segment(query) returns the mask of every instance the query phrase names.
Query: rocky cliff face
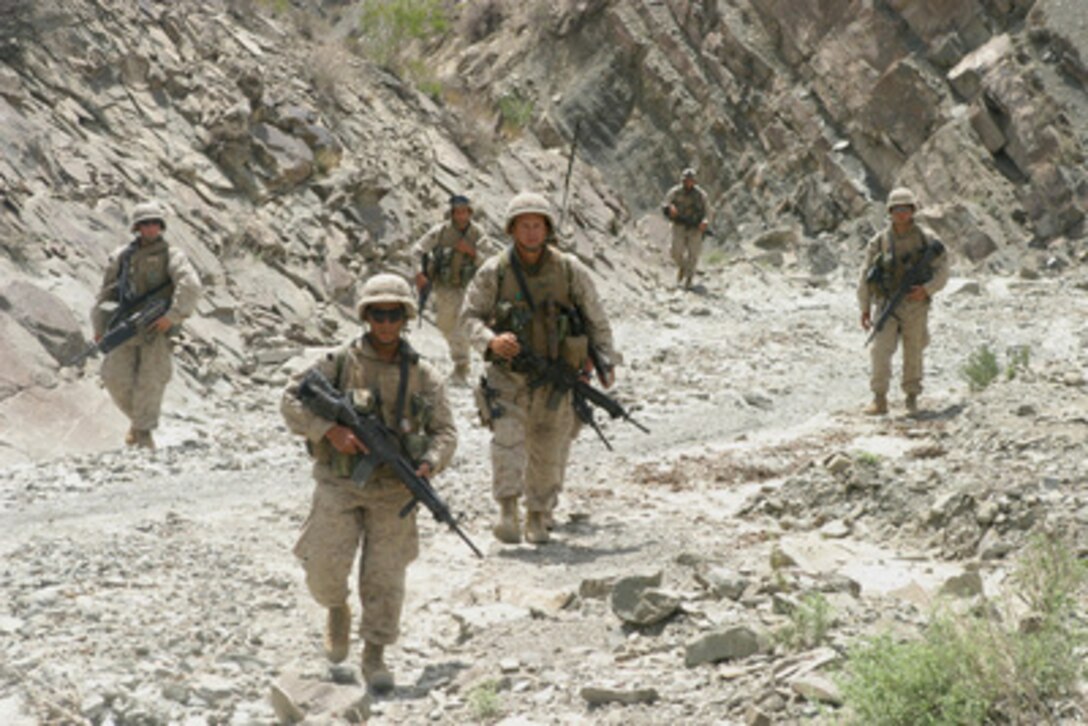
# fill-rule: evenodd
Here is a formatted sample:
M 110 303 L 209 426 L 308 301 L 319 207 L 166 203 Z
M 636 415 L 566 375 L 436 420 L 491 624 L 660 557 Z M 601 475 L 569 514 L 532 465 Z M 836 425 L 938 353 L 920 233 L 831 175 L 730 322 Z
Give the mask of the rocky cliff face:
M 731 245 L 783 226 L 797 228 L 805 245 L 857 238 L 859 217 L 874 223 L 872 199 L 882 199 L 894 184 L 910 184 L 921 196 L 929 221 L 971 265 L 985 261 L 995 270 L 1017 269 L 1023 248 L 1051 249 L 1052 266 L 1083 254 L 1088 183 L 1083 170 L 1088 71 L 1081 53 L 1088 38 L 1082 6 L 1068 0 L 926 0 L 789 2 L 780 0 L 565 2 L 548 11 L 491 0 L 491 24 L 476 21 L 477 35 L 444 47 L 444 81 L 462 84 L 471 96 L 532 98 L 539 113 L 533 129 L 545 144 L 559 144 L 581 122 L 584 153 L 637 212 L 652 211 L 681 168 L 693 164 L 716 201 L 717 224 Z
M 188 250 L 206 286 L 205 298 L 180 343 L 184 395 L 203 400 L 252 384 L 282 381 L 277 366 L 303 347 L 341 338 L 361 278 L 384 266 L 407 270 L 406 245 L 441 215 L 448 194 L 467 191 L 493 234 L 511 191 L 540 188 L 561 203 L 568 142 L 581 124 L 565 241 L 599 272 L 618 310 L 659 284 L 655 270 L 665 255 L 658 201 L 684 165 L 695 164 L 714 201 L 717 245 L 742 254 L 750 243 L 786 249 L 788 263 L 807 273 L 850 278 L 855 248 L 881 221 L 879 200 L 894 183 L 910 184 L 921 194 L 928 223 L 956 250 L 958 265 L 1035 275 L 1083 260 L 1088 181 L 1083 166 L 1088 114 L 1085 18 L 1074 0 L 927 0 L 786 2 L 781 0 L 575 2 L 522 4 L 497 0 L 459 5 L 449 32 L 410 49 L 437 82 L 428 94 L 347 50 L 358 28 L 356 3 L 329 2 L 292 8 L 287 3 L 83 2 L 4 0 L 0 52 L 0 323 L 6 344 L 0 352 L 0 419 L 11 459 L 103 445 L 122 425 L 93 382 L 59 366 L 85 343 L 86 316 L 108 252 L 127 241 L 125 212 L 140 198 L 156 196 L 171 206 L 169 237 Z M 104 425 L 45 444 L 39 435 L 62 410 L 76 417 L 89 404 Z
M 485 163 L 466 154 L 454 115 L 390 74 L 346 51 L 341 37 L 327 25 L 316 36 L 303 15 L 273 14 L 268 7 L 253 4 L 65 2 L 11 2 L 4 3 L 5 36 L 0 67 L 0 280 L 0 324 L 6 342 L 0 354 L 0 420 L 11 459 L 103 445 L 121 427 L 96 385 L 59 365 L 86 344 L 86 318 L 108 254 L 128 240 L 126 216 L 134 201 L 155 196 L 170 206 L 168 237 L 187 250 L 205 285 L 205 296 L 179 344 L 185 392 L 195 399 L 227 395 L 239 386 L 281 381 L 274 368 L 304 346 L 342 339 L 360 280 L 379 268 L 409 269 L 404 247 L 443 214 L 448 195 L 465 191 L 475 197 L 483 224 L 498 236 L 503 208 L 512 191 L 535 187 L 555 195 L 563 160 L 528 137 L 491 150 Z M 594 241 L 622 225 L 623 207 L 588 183 L 581 198 L 582 223 L 571 242 L 594 265 Z M 89 407 L 104 426 L 43 439 L 60 410 L 77 418 Z

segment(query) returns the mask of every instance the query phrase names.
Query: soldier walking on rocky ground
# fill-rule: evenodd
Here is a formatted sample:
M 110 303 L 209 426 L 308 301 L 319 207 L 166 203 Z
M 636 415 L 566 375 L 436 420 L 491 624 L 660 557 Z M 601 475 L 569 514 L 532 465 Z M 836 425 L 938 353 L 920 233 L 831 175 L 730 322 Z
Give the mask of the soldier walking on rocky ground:
M 454 366 L 452 383 L 466 384 L 470 373 L 470 348 L 467 336 L 458 321 L 465 290 L 477 269 L 481 253 L 480 246 L 485 237 L 480 227 L 472 221 L 473 210 L 469 199 L 461 194 L 450 197 L 449 220 L 433 226 L 413 247 L 411 252 L 422 260 L 421 270 L 416 277 L 416 285 L 421 291 L 429 284 L 433 285 L 433 291 L 437 326 L 447 341 Z
M 683 171 L 681 183 L 671 188 L 666 195 L 663 205 L 665 216 L 672 221 L 671 256 L 677 267 L 677 284 L 682 283 L 690 290 L 701 252 L 703 237 L 707 229 L 709 212 L 707 193 L 696 182 L 696 174 L 694 169 L 688 168 Z
M 520 193 L 510 200 L 505 217 L 505 230 L 514 240 L 507 250 L 486 260 L 468 288 L 461 318 L 473 345 L 489 363 L 477 400 L 482 418 L 492 429 L 491 453 L 494 496 L 500 506 L 500 517 L 492 532 L 500 541 L 513 544 L 521 541 L 519 498 L 524 496 L 527 513 L 524 535 L 529 542 L 541 545 L 549 540 L 548 528 L 558 499 L 576 426 L 570 391 L 559 392 L 550 385 L 533 386 L 520 353 L 524 350 L 548 360 L 562 360 L 579 370 L 587 370 L 591 343 L 603 356 L 602 360 L 615 361 L 611 329 L 587 268 L 575 258 L 547 242 L 557 230 L 549 201 L 537 193 Z M 608 386 L 614 381 L 611 371 L 606 376 Z
M 357 551 L 359 555 L 359 595 L 362 611 L 359 630 L 363 640 L 362 671 L 368 686 L 376 692 L 390 691 L 395 681 L 384 660 L 384 648 L 398 640 L 407 566 L 419 555 L 415 508 L 404 517 L 401 512 L 413 497 L 388 465 L 377 465 L 359 485 L 351 476 L 369 451 L 349 428 L 316 415 L 296 397 L 306 370 L 294 378 L 282 397 L 281 410 L 291 431 L 306 437 L 316 483 L 311 509 L 294 550 L 305 571 L 308 589 L 316 602 L 328 609 L 325 639 L 326 656 L 334 663 L 346 659 L 350 643 L 349 579 Z M 398 275 L 378 274 L 365 283 L 357 310 L 368 332 L 317 361 L 309 370 L 319 371 L 340 393 L 349 394 L 358 413 L 375 415 L 398 436 L 401 447 L 422 477 L 429 477 L 441 471 L 452 458 L 456 445 L 456 430 L 442 380 L 433 367 L 421 360 L 401 336 L 407 321 L 418 313 L 410 284 Z
M 137 204 L 132 213 L 131 231 L 137 233 L 136 238 L 111 254 L 91 316 L 95 340 L 100 341 L 118 312 L 160 298 L 169 302 L 166 312 L 146 328 L 105 355 L 100 371 L 102 382 L 116 404 L 131 422 L 124 442 L 130 446 L 154 448 L 152 432 L 158 425 L 165 388 L 172 374 L 172 351 L 170 333 L 195 310 L 201 288 L 199 278 L 184 252 L 163 237 L 166 226 L 164 209 L 156 201 Z
M 906 396 L 905 406 L 911 415 L 918 412 L 918 397 L 922 390 L 924 348 L 929 344 L 928 314 L 932 297 L 946 285 L 949 274 L 949 256 L 933 233 L 920 227 L 913 219 L 918 204 L 912 191 L 903 187 L 892 190 L 887 201 L 890 224 L 868 242 L 857 291 L 862 329 L 869 331 L 874 327 L 872 312 L 874 304 L 879 314 L 914 270 L 924 282 L 910 286 L 881 329 L 874 334 L 871 350 L 871 373 L 870 386 L 875 398 L 864 413 L 878 415 L 888 413 L 887 395 L 891 377 L 891 361 L 901 337 L 903 346 L 901 386 Z M 918 269 L 925 260 L 927 245 L 931 245 L 931 261 L 924 270 Z

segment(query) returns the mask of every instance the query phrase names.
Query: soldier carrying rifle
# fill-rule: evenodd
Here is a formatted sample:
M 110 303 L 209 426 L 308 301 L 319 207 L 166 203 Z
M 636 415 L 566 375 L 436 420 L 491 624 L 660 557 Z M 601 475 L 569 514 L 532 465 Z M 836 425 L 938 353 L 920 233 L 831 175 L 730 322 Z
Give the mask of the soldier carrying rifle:
M 165 388 L 172 374 L 170 332 L 194 311 L 201 289 L 199 279 L 184 252 L 176 246 L 168 244 L 162 234 L 166 228 L 164 209 L 156 201 L 137 204 L 133 211 L 131 229 L 138 236 L 110 256 L 101 288 L 91 315 L 96 344 L 107 352 L 101 368 L 102 382 L 117 405 L 132 423 L 125 440 L 128 446 L 155 448 L 151 432 L 157 427 Z M 132 327 L 123 343 L 114 333 L 118 327 L 135 319 L 141 321 L 139 330 Z M 144 321 L 139 312 L 145 309 L 163 310 L 160 316 Z M 102 346 L 104 338 L 110 341 L 110 346 Z

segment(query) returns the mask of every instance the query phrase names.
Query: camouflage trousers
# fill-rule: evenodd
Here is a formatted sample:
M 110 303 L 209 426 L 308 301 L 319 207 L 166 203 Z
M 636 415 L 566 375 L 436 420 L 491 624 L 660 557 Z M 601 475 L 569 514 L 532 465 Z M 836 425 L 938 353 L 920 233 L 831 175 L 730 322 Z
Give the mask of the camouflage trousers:
M 886 394 L 889 389 L 892 372 L 892 359 L 901 338 L 903 345 L 901 387 L 905 394 L 920 394 L 922 390 L 923 368 L 923 352 L 929 342 L 928 323 L 929 302 L 916 302 L 904 300 L 898 307 L 894 316 L 889 318 L 882 329 L 874 338 L 870 348 L 871 364 L 871 391 L 875 394 Z
M 470 362 L 470 342 L 464 327 L 460 325 L 460 312 L 464 296 L 464 289 L 451 286 L 441 286 L 436 284 L 434 288 L 434 300 L 436 315 L 436 325 L 444 336 L 449 347 L 451 359 L 456 366 L 462 367 L 468 367 Z
M 100 370 L 101 380 L 114 402 L 130 421 L 133 429 L 150 431 L 157 427 L 166 386 L 172 375 L 172 356 L 170 339 L 163 335 L 156 334 L 148 338 L 139 336 L 126 342 L 106 355 Z
M 526 509 L 531 512 L 550 512 L 555 508 L 563 483 L 572 440 L 576 432 L 574 415 L 569 393 L 560 397 L 554 409 L 548 405 L 552 389 L 546 385 L 530 391 L 525 376 L 491 365 L 488 371 L 489 385 L 496 390 L 503 414 L 492 421 L 491 455 L 493 480 L 493 496 L 497 500 L 524 495 Z
M 682 278 L 684 282 L 690 284 L 696 270 L 700 257 L 704 233 L 697 228 L 692 228 L 675 222 L 672 226 L 672 239 L 671 256 L 678 269 L 678 278 Z
M 375 476 L 363 487 L 358 487 L 351 479 L 334 476 L 326 465 L 314 464 L 314 476 L 317 483 L 313 495 L 311 508 L 293 552 L 304 568 L 308 588 L 315 601 L 326 608 L 346 604 L 349 593 L 349 580 L 355 557 L 359 553 L 358 583 L 361 607 L 360 634 L 365 641 L 383 645 L 393 644 L 397 639 L 404 599 L 407 566 L 418 556 L 418 534 L 415 511 L 402 519 L 398 514 L 411 498 L 407 489 L 396 479 Z

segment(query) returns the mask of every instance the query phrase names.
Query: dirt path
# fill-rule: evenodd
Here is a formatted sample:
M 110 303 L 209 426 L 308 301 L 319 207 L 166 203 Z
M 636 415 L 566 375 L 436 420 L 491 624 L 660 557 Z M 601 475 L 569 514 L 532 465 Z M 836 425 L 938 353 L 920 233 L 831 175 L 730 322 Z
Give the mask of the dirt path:
M 856 413 L 867 398 L 867 363 L 849 289 L 740 276 L 733 267 L 702 293 L 654 292 L 616 325 L 626 362 L 617 394 L 653 432 L 647 436 L 619 422 L 604 425 L 617 450 L 610 455 L 588 430 L 577 441 L 554 542 L 546 547 L 500 547 L 492 540 L 486 432 L 475 426 L 469 391 L 452 390 L 462 440 L 453 468 L 437 484 L 488 558 L 477 562 L 458 539 L 424 521 L 422 556 L 410 569 L 403 638 L 391 659 L 401 685 L 394 697 L 373 704 L 374 723 L 497 721 L 504 715 L 525 717 L 517 723 L 712 723 L 734 718 L 755 693 L 775 694 L 774 672 L 789 654 L 753 656 L 738 669 L 684 668 L 684 644 L 713 625 L 775 621 L 769 604 L 751 606 L 710 596 L 702 579 L 709 567 L 727 567 L 754 582 L 765 572 L 773 545 L 785 543 L 812 559 L 801 580 L 851 572 L 873 596 L 859 599 L 831 589 L 843 642 L 869 622 L 903 613 L 903 602 L 881 599 L 903 581 L 934 581 L 956 567 L 937 562 L 891 565 L 897 547 L 861 525 L 833 543 L 816 533 L 828 517 L 782 516 L 750 508 L 837 452 L 862 450 L 897 460 L 915 443 L 941 436 L 956 414 L 908 424 L 901 416 L 868 421 Z M 289 550 L 307 507 L 311 486 L 305 460 L 278 420 L 274 388 L 232 403 L 239 417 L 226 423 L 173 420 L 183 442 L 148 456 L 109 453 L 5 471 L 0 514 L 1 586 L 8 604 L 0 616 L 4 644 L 0 716 L 31 708 L 58 721 L 173 722 L 198 717 L 225 723 L 270 722 L 274 716 L 267 697 L 272 682 L 312 684 L 329 678 L 320 654 L 321 612 L 308 598 Z M 1039 287 L 1039 295 L 1012 295 L 1002 282 L 983 297 L 952 297 L 936 311 L 927 400 L 935 411 L 954 410 L 966 399 L 957 369 L 980 337 L 1033 346 L 1040 366 L 1070 354 L 1084 366 L 1086 330 L 1068 315 L 1066 292 Z M 603 596 L 614 577 L 659 573 L 682 610 L 664 625 L 639 631 L 622 625 Z M 657 689 L 653 705 L 589 707 L 581 691 L 586 686 Z M 360 698 L 357 683 L 323 695 L 322 708 Z M 425 355 L 442 353 L 432 330 L 419 340 Z M 816 706 L 790 703 L 790 718 L 816 714 Z M 1004 327 L 974 313 L 999 305 Z M 882 584 L 873 573 L 882 568 L 894 573 Z

